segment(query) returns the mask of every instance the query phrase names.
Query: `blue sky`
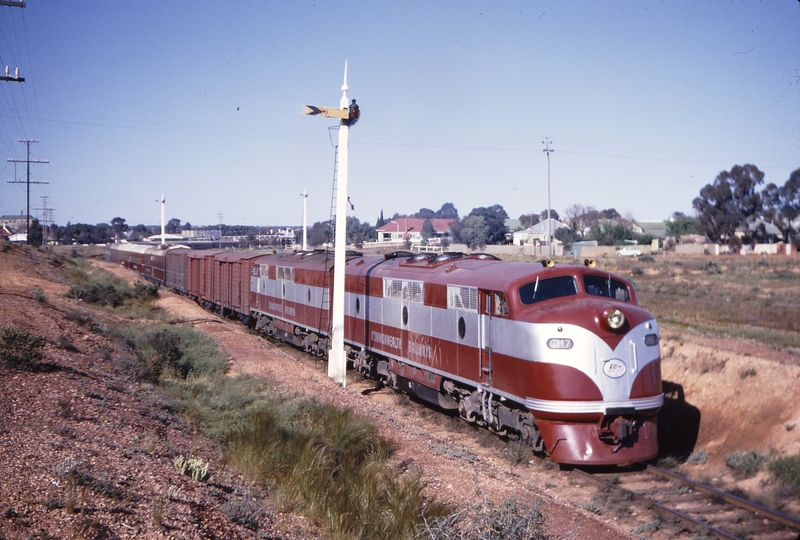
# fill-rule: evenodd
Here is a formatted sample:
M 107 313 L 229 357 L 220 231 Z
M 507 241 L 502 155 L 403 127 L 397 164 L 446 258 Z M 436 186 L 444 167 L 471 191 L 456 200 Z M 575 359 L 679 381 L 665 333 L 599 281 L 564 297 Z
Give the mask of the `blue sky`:
M 551 170 L 552 207 L 561 213 L 571 204 L 613 209 L 640 220 L 664 219 L 676 211 L 692 214 L 691 201 L 720 171 L 751 162 L 766 173 L 766 181 L 782 185 L 800 164 L 800 4 L 795 0 L 736 1 L 407 2 L 205 1 L 151 1 L 27 0 L 27 8 L 0 7 L 0 61 L 26 78 L 26 83 L 0 82 L 0 145 L 6 158 L 25 158 L 25 146 L 18 139 L 38 139 L 30 156 L 50 163 L 32 166 L 32 177 L 50 184 L 33 186 L 31 207 L 40 208 L 45 194 L 57 223 L 107 221 L 119 215 L 131 223 L 158 223 L 161 211 L 155 200 L 165 193 L 167 215 L 195 224 L 230 223 L 258 225 L 301 224 L 303 188 L 309 191 L 309 223 L 328 219 L 334 156 L 327 129 L 335 121 L 301 115 L 301 103 L 338 107 L 345 59 L 348 63 L 348 95 L 362 107 L 361 121 L 351 129 L 349 191 L 358 219 L 374 223 L 382 209 L 387 217 L 452 202 L 463 216 L 475 207 L 501 204 L 511 217 L 547 208 L 547 164 L 541 141 L 552 139 Z M 24 165 L 3 161 L 0 214 L 25 212 L 25 189 L 4 180 L 24 178 Z

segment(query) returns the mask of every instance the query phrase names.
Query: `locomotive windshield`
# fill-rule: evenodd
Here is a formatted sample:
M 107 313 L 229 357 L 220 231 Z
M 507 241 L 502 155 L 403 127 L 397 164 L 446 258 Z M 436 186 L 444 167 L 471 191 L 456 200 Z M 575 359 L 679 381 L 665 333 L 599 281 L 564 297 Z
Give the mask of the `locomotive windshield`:
M 604 276 L 586 274 L 583 278 L 584 286 L 588 294 L 598 296 L 608 297 L 627 302 L 630 301 L 630 293 L 627 286 L 619 280 L 613 279 L 610 275 Z
M 555 298 L 569 296 L 577 294 L 577 285 L 573 276 L 559 276 L 545 279 L 538 278 L 534 281 L 520 287 L 519 292 L 520 300 L 523 304 L 528 305 Z

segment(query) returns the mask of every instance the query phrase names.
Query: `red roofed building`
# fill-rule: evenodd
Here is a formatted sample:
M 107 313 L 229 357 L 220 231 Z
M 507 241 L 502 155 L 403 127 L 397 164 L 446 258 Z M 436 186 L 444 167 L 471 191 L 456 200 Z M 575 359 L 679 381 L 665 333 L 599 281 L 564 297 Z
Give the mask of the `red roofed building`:
M 379 242 L 404 242 L 409 239 L 413 243 L 420 243 L 422 240 L 422 232 L 425 219 L 417 218 L 399 218 L 389 222 L 382 226 L 376 229 Z M 432 238 L 441 238 L 445 236 L 449 236 L 450 229 L 449 224 L 451 219 L 432 218 L 430 221 L 433 227 L 433 233 Z

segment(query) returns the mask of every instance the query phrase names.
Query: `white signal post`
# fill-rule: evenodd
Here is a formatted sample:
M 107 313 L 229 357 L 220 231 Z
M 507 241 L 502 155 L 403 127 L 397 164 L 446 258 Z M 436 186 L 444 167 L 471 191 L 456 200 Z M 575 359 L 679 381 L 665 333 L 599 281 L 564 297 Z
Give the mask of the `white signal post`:
M 165 198 L 162 192 L 162 198 L 155 201 L 161 203 L 161 245 L 166 247 L 165 234 Z
M 331 347 L 328 360 L 328 376 L 343 387 L 346 385 L 346 369 L 347 359 L 344 347 L 344 307 L 345 283 L 346 227 L 349 133 L 349 126 L 354 125 L 359 118 L 360 112 L 354 100 L 348 105 L 347 64 L 345 62 L 344 82 L 341 88 L 342 94 L 339 109 L 304 105 L 304 114 L 321 116 L 340 119 L 338 150 L 338 168 L 334 258 L 334 277 L 331 312 Z
M 542 150 L 547 154 L 547 194 L 548 198 L 547 221 L 547 230 L 548 238 L 547 236 L 548 252 L 548 259 L 552 260 L 554 255 L 553 252 L 551 230 L 551 213 L 550 190 L 550 154 L 555 150 L 549 147 L 551 142 L 547 136 L 543 142 L 546 148 Z
M 306 190 L 304 187 L 304 191 L 301 195 L 303 198 L 303 221 L 302 244 L 302 251 L 308 251 L 307 240 L 307 199 L 308 195 Z

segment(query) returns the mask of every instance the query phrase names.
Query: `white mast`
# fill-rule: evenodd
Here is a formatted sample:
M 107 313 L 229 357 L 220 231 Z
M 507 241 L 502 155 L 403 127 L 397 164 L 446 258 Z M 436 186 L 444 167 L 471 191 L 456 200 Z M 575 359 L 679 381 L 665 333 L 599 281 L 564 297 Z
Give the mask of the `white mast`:
M 546 137 L 545 141 L 542 141 L 546 148 L 542 150 L 547 154 L 547 193 L 548 199 L 547 222 L 547 228 L 548 234 L 547 241 L 549 254 L 548 258 L 553 260 L 553 254 L 551 230 L 551 210 L 550 187 L 550 155 L 554 150 L 549 147 L 550 140 Z
M 301 195 L 303 198 L 303 219 L 302 242 L 302 250 L 306 252 L 308 248 L 307 243 L 307 199 L 308 195 L 306 190 L 304 187 L 304 191 Z
M 161 246 L 166 246 L 165 235 L 165 198 L 163 192 L 161 199 L 157 199 L 156 202 L 160 202 L 161 204 Z
M 333 301 L 331 309 L 332 319 L 332 326 L 331 331 L 332 343 L 329 355 L 328 375 L 343 387 L 346 383 L 346 367 L 347 359 L 344 349 L 344 306 L 345 284 L 346 224 L 347 197 L 349 128 L 344 120 L 340 125 L 338 146 L 339 160 L 337 187 L 336 221 L 335 230 Z M 346 63 L 340 103 L 340 109 L 348 109 L 347 61 Z
M 303 114 L 314 115 L 340 119 L 338 150 L 338 174 L 336 192 L 336 212 L 334 257 L 332 303 L 329 302 L 331 313 L 331 345 L 328 362 L 328 375 L 344 388 L 346 381 L 346 367 L 347 359 L 344 347 L 344 321 L 346 246 L 346 225 L 349 136 L 349 127 L 355 124 L 361 115 L 355 100 L 348 104 L 347 91 L 347 61 L 345 67 L 341 101 L 338 109 L 316 106 L 304 105 Z

